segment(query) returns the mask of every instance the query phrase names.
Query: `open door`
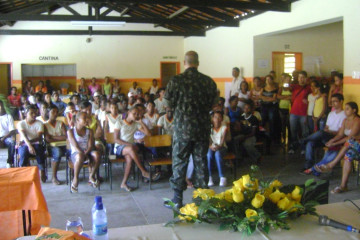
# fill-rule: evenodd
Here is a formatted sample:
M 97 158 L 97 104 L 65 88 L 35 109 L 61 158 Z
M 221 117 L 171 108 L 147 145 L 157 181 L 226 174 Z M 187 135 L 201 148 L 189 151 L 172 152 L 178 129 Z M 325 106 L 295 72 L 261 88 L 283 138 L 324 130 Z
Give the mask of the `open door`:
M 11 63 L 0 63 L 0 94 L 9 95 L 11 86 Z
M 160 86 L 166 88 L 167 84 L 171 78 L 172 77 L 180 73 L 180 62 L 161 62 L 161 70 L 160 68 L 161 74 L 161 81 Z

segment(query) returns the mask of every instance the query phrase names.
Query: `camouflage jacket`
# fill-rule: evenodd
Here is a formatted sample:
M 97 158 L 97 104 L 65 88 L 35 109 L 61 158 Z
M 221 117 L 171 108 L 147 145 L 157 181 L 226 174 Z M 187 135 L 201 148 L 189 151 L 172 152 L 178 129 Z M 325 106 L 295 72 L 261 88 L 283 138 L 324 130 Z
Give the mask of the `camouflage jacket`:
M 182 73 L 173 77 L 169 82 L 167 86 L 164 98 L 165 98 L 169 101 L 170 105 L 174 111 L 174 121 L 173 125 L 174 133 L 174 138 L 177 139 L 197 141 L 205 141 L 209 139 L 211 124 L 209 112 L 210 112 L 213 105 L 216 101 L 216 90 L 217 88 L 215 82 L 209 77 L 197 71 L 197 68 L 188 68 Z

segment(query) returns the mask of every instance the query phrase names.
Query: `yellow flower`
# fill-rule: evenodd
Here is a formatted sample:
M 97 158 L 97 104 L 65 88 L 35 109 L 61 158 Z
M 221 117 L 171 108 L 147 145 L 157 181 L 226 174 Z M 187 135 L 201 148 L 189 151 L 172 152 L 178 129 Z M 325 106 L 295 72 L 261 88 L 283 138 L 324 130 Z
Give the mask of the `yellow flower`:
M 281 198 L 285 197 L 285 194 L 281 192 L 277 189 L 275 189 L 277 190 L 269 195 L 269 199 L 274 203 L 276 204 Z
M 295 186 L 295 188 L 292 192 L 291 195 L 292 199 L 293 199 L 298 202 L 301 200 L 302 194 L 302 188 L 298 187 L 300 186 Z
M 224 199 L 229 202 L 233 202 L 232 191 L 232 189 L 229 189 L 225 191 L 224 194 Z
M 197 218 L 198 214 L 198 206 L 195 205 L 195 203 L 186 204 L 186 205 L 180 209 L 180 213 L 184 214 L 185 215 L 189 215 L 193 216 Z M 189 221 L 193 220 L 189 217 L 187 216 L 180 216 L 179 214 L 179 217 L 181 220 L 185 220 Z
M 265 190 L 264 188 L 264 192 L 263 194 L 266 198 L 270 198 L 269 197 L 272 193 L 273 192 L 272 189 L 268 188 L 266 188 Z
M 246 190 L 245 189 L 243 185 L 243 179 L 241 178 L 239 179 L 238 180 L 233 182 L 234 187 L 235 187 L 241 190 L 242 191 Z
M 243 201 L 244 200 L 244 196 L 242 192 L 241 193 L 241 189 L 234 187 L 232 189 L 232 198 L 234 202 L 239 203 Z
M 269 187 L 272 189 L 274 188 L 278 188 L 282 186 L 282 183 L 276 179 L 271 182 Z
M 282 210 L 287 210 L 290 203 L 290 201 L 288 197 L 285 197 L 283 198 L 277 202 L 278 209 L 279 208 Z
M 254 198 L 252 199 L 251 203 L 253 207 L 258 208 L 262 207 L 263 204 L 265 200 L 265 196 L 260 194 L 261 193 L 256 193 Z
M 217 198 L 221 200 L 225 198 L 225 193 L 223 192 L 220 193 L 215 195 L 214 198 Z
M 256 178 L 255 181 L 252 181 L 250 175 L 246 174 L 248 175 L 243 175 L 242 178 L 243 186 L 245 189 L 256 190 L 257 190 L 258 186 L 258 181 Z
M 200 188 L 196 190 L 193 193 L 193 198 L 195 198 L 199 197 L 203 199 L 204 200 L 206 200 L 212 198 L 214 195 L 215 197 L 215 191 L 211 189 L 202 189 Z
M 252 217 L 257 216 L 258 216 L 257 212 L 256 211 L 251 209 L 247 209 L 245 212 L 246 217 L 249 218 L 251 222 L 252 221 L 255 221 L 255 219 L 250 219 Z

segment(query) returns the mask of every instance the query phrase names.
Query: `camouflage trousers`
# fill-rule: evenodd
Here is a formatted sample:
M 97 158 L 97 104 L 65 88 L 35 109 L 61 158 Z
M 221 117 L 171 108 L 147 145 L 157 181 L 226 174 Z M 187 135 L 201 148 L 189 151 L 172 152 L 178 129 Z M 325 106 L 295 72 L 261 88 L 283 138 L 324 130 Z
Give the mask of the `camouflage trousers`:
M 173 174 L 170 180 L 170 184 L 173 190 L 181 190 L 183 191 L 187 189 L 186 179 L 186 173 L 190 155 L 193 155 L 194 170 L 192 182 L 195 188 L 208 188 L 207 184 L 208 182 L 207 154 L 209 146 L 209 141 L 194 141 L 180 140 L 178 139 L 173 141 L 172 158 L 172 168 Z

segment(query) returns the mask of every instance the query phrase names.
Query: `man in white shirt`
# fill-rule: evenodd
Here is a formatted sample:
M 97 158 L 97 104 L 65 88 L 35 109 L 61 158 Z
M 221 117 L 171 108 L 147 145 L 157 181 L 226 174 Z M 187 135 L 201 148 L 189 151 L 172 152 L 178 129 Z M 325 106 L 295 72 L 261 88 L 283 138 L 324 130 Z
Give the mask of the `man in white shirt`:
M 23 120 L 18 124 L 17 128 L 20 135 L 20 146 L 18 150 L 20 158 L 20 165 L 21 167 L 25 166 L 29 166 L 29 158 L 30 154 L 36 156 L 36 158 L 40 172 L 42 182 L 45 182 L 47 178 L 45 174 L 44 166 L 45 158 L 44 154 L 45 150 L 42 144 L 42 138 L 44 130 L 44 126 L 42 122 L 36 119 L 36 115 L 37 109 L 35 105 L 31 105 L 26 108 L 25 112 L 26 116 L 25 120 Z
M 332 105 L 334 109 L 333 111 L 329 113 L 326 124 L 324 130 L 319 131 L 312 134 L 301 141 L 302 144 L 306 144 L 305 159 L 305 165 L 301 172 L 313 166 L 315 162 L 314 155 L 314 150 L 318 147 L 325 146 L 326 141 L 327 142 L 337 134 L 341 127 L 342 123 L 346 116 L 343 110 L 343 104 L 344 98 L 342 94 L 337 93 L 332 96 L 331 101 Z
M 6 113 L 3 101 L 0 101 L 0 147 L 4 146 L 8 148 L 8 158 L 7 162 L 6 167 L 9 168 L 14 165 L 15 144 L 14 138 L 12 137 L 16 134 L 16 130 L 14 126 L 14 121 L 11 115 Z
M 156 79 L 153 79 L 152 84 L 152 85 L 149 89 L 149 94 L 151 94 L 156 95 L 156 94 L 158 90 L 159 89 L 158 84 Z
M 167 107 L 166 110 L 166 114 L 160 117 L 157 124 L 159 128 L 159 132 L 160 132 L 163 134 L 173 135 L 173 111 L 171 108 Z
M 238 67 L 234 67 L 232 71 L 233 80 L 232 81 L 230 91 L 230 96 L 236 95 L 237 96 L 238 96 L 240 89 L 240 85 L 243 80 L 244 82 L 244 80 L 240 75 L 240 69 Z

